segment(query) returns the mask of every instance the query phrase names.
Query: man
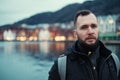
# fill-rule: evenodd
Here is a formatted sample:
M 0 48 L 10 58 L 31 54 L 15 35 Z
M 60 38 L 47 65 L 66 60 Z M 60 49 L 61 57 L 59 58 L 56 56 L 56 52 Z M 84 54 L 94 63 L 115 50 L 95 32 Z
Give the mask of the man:
M 111 55 L 112 52 L 106 48 L 100 40 L 98 40 L 98 24 L 96 16 L 90 11 L 88 10 L 83 10 L 79 12 L 78 12 L 75 17 L 74 22 L 75 27 L 74 34 L 74 35 L 77 39 L 73 45 L 62 53 L 67 56 L 66 73 L 66 80 L 120 80 L 120 79 L 118 79 L 116 66 L 113 57 Z M 49 80 L 61 80 L 58 69 L 58 61 L 55 61 L 55 62 L 51 69 L 49 73 Z

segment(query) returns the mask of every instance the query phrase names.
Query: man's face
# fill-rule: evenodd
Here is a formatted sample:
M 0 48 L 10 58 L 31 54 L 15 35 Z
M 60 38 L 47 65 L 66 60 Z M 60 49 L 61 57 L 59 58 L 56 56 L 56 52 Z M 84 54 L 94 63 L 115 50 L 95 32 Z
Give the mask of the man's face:
M 85 16 L 78 16 L 76 23 L 76 28 L 75 33 L 79 41 L 83 42 L 89 45 L 95 44 L 98 38 L 98 29 L 97 20 L 94 14 L 89 14 Z

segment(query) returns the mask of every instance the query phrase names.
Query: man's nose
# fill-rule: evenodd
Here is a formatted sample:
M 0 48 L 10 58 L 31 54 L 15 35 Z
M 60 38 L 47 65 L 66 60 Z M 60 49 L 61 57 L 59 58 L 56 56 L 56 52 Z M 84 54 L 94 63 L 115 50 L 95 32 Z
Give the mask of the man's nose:
M 94 33 L 94 31 L 91 27 L 90 25 L 88 28 L 88 33 Z

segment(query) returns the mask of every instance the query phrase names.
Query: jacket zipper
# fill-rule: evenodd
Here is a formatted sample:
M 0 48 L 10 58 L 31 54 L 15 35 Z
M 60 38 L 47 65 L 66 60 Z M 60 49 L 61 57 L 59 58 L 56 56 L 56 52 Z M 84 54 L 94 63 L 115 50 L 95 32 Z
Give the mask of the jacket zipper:
M 103 78 L 102 77 L 102 71 L 105 63 L 111 55 L 109 55 L 105 60 L 101 66 L 100 71 L 99 69 L 100 73 L 99 71 L 100 75 L 99 73 L 99 78 Z M 101 80 L 103 79 L 99 79 Z
M 93 66 L 92 69 L 88 66 L 86 67 L 88 68 L 91 79 L 91 80 L 95 80 L 95 78 L 93 74 L 94 74 L 92 70 L 93 70 Z
M 91 80 L 98 80 L 97 74 L 95 73 L 97 73 L 96 68 L 92 63 L 88 57 L 86 55 L 82 54 L 81 54 L 83 57 L 85 61 L 86 62 L 87 62 L 87 69 L 88 69 L 90 74 Z M 87 59 L 88 59 L 89 60 L 87 60 Z
M 88 68 L 90 74 L 91 80 L 97 80 L 97 77 L 96 74 L 97 76 L 96 71 L 96 67 L 92 64 L 90 60 L 86 60 L 87 64 L 87 68 Z M 88 59 L 89 59 L 89 58 L 88 57 Z

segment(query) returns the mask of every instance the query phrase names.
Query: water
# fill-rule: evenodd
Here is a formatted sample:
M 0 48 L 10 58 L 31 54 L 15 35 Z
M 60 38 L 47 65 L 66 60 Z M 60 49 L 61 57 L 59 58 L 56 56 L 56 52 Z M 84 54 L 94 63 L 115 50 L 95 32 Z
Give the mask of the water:
M 48 72 L 53 64 L 54 60 L 60 55 L 59 53 L 67 47 L 71 45 L 73 43 L 67 42 L 68 43 L 62 42 L 0 42 L 0 80 L 47 80 L 48 78 Z M 105 45 L 119 56 L 118 52 L 120 52 L 120 45 Z

